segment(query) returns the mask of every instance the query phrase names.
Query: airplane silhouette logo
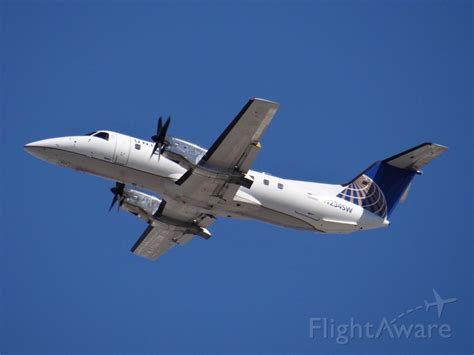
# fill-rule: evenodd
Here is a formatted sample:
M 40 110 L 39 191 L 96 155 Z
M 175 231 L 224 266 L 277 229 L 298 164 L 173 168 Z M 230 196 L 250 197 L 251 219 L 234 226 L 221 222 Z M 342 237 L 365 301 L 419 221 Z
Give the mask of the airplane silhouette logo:
M 438 318 L 440 318 L 445 305 L 451 303 L 457 302 L 457 298 L 442 299 L 442 298 L 437 292 L 434 288 L 433 292 L 435 300 L 434 302 L 429 302 L 425 300 L 424 302 L 426 311 L 429 311 L 430 308 L 436 306 L 437 310 Z

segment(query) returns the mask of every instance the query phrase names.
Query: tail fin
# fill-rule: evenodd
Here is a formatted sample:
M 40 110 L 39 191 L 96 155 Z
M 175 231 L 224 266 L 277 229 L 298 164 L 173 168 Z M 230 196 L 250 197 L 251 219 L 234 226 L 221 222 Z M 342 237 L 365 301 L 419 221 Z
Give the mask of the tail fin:
M 448 149 L 441 145 L 430 143 L 424 143 L 420 145 L 388 158 L 384 160 L 375 162 L 371 166 L 348 183 L 343 185 L 345 189 L 339 193 L 338 197 L 359 205 L 383 218 L 389 217 L 401 198 L 405 199 L 412 180 L 415 174 L 421 174 L 420 169 Z

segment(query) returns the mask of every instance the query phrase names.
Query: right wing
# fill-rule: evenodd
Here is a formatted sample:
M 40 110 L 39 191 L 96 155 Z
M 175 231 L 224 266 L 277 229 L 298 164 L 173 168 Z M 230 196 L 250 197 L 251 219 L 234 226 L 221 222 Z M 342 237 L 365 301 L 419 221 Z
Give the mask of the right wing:
M 260 147 L 259 142 L 264 132 L 270 123 L 277 110 L 279 105 L 274 102 L 262 99 L 254 98 L 249 101 L 209 149 L 201 160 L 212 166 L 224 170 L 230 170 L 237 169 L 245 174 L 248 171 Z
M 197 165 L 186 172 L 175 182 L 182 187 L 181 192 L 183 196 L 191 200 L 195 203 L 203 203 L 209 205 L 231 201 L 241 186 L 249 188 L 253 181 L 247 177 L 248 170 L 255 159 L 260 148 L 259 142 L 265 130 L 270 123 L 278 108 L 278 104 L 267 100 L 254 98 L 249 101 L 205 154 Z

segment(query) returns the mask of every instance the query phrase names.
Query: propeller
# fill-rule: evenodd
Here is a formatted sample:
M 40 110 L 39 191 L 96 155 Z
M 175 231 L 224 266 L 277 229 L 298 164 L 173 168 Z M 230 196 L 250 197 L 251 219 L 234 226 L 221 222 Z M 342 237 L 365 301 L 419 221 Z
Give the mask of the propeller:
M 154 155 L 157 150 L 158 150 L 158 158 L 162 154 L 165 149 L 165 137 L 171 121 L 171 117 L 168 117 L 168 118 L 164 124 L 163 123 L 162 117 L 160 115 L 158 122 L 157 129 L 157 133 L 150 138 L 155 142 L 155 144 L 151 153 L 150 158 Z
M 118 208 L 119 209 L 123 202 L 123 194 L 125 186 L 125 184 L 118 182 L 117 182 L 115 186 L 116 187 L 111 188 L 110 190 L 114 195 L 112 202 L 110 206 L 109 211 L 110 212 L 117 201 L 119 201 Z

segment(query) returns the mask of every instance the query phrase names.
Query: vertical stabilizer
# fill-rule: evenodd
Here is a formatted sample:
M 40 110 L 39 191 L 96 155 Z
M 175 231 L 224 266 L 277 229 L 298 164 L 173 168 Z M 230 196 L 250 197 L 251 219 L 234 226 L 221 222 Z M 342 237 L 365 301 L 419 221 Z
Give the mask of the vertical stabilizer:
M 413 178 L 417 173 L 420 174 L 420 170 L 433 159 L 445 152 L 448 148 L 441 145 L 430 143 L 425 143 L 381 161 L 377 161 L 347 184 L 343 185 L 344 189 L 338 195 L 338 197 L 359 205 L 371 212 L 385 218 L 390 215 L 400 200 L 405 200 Z

